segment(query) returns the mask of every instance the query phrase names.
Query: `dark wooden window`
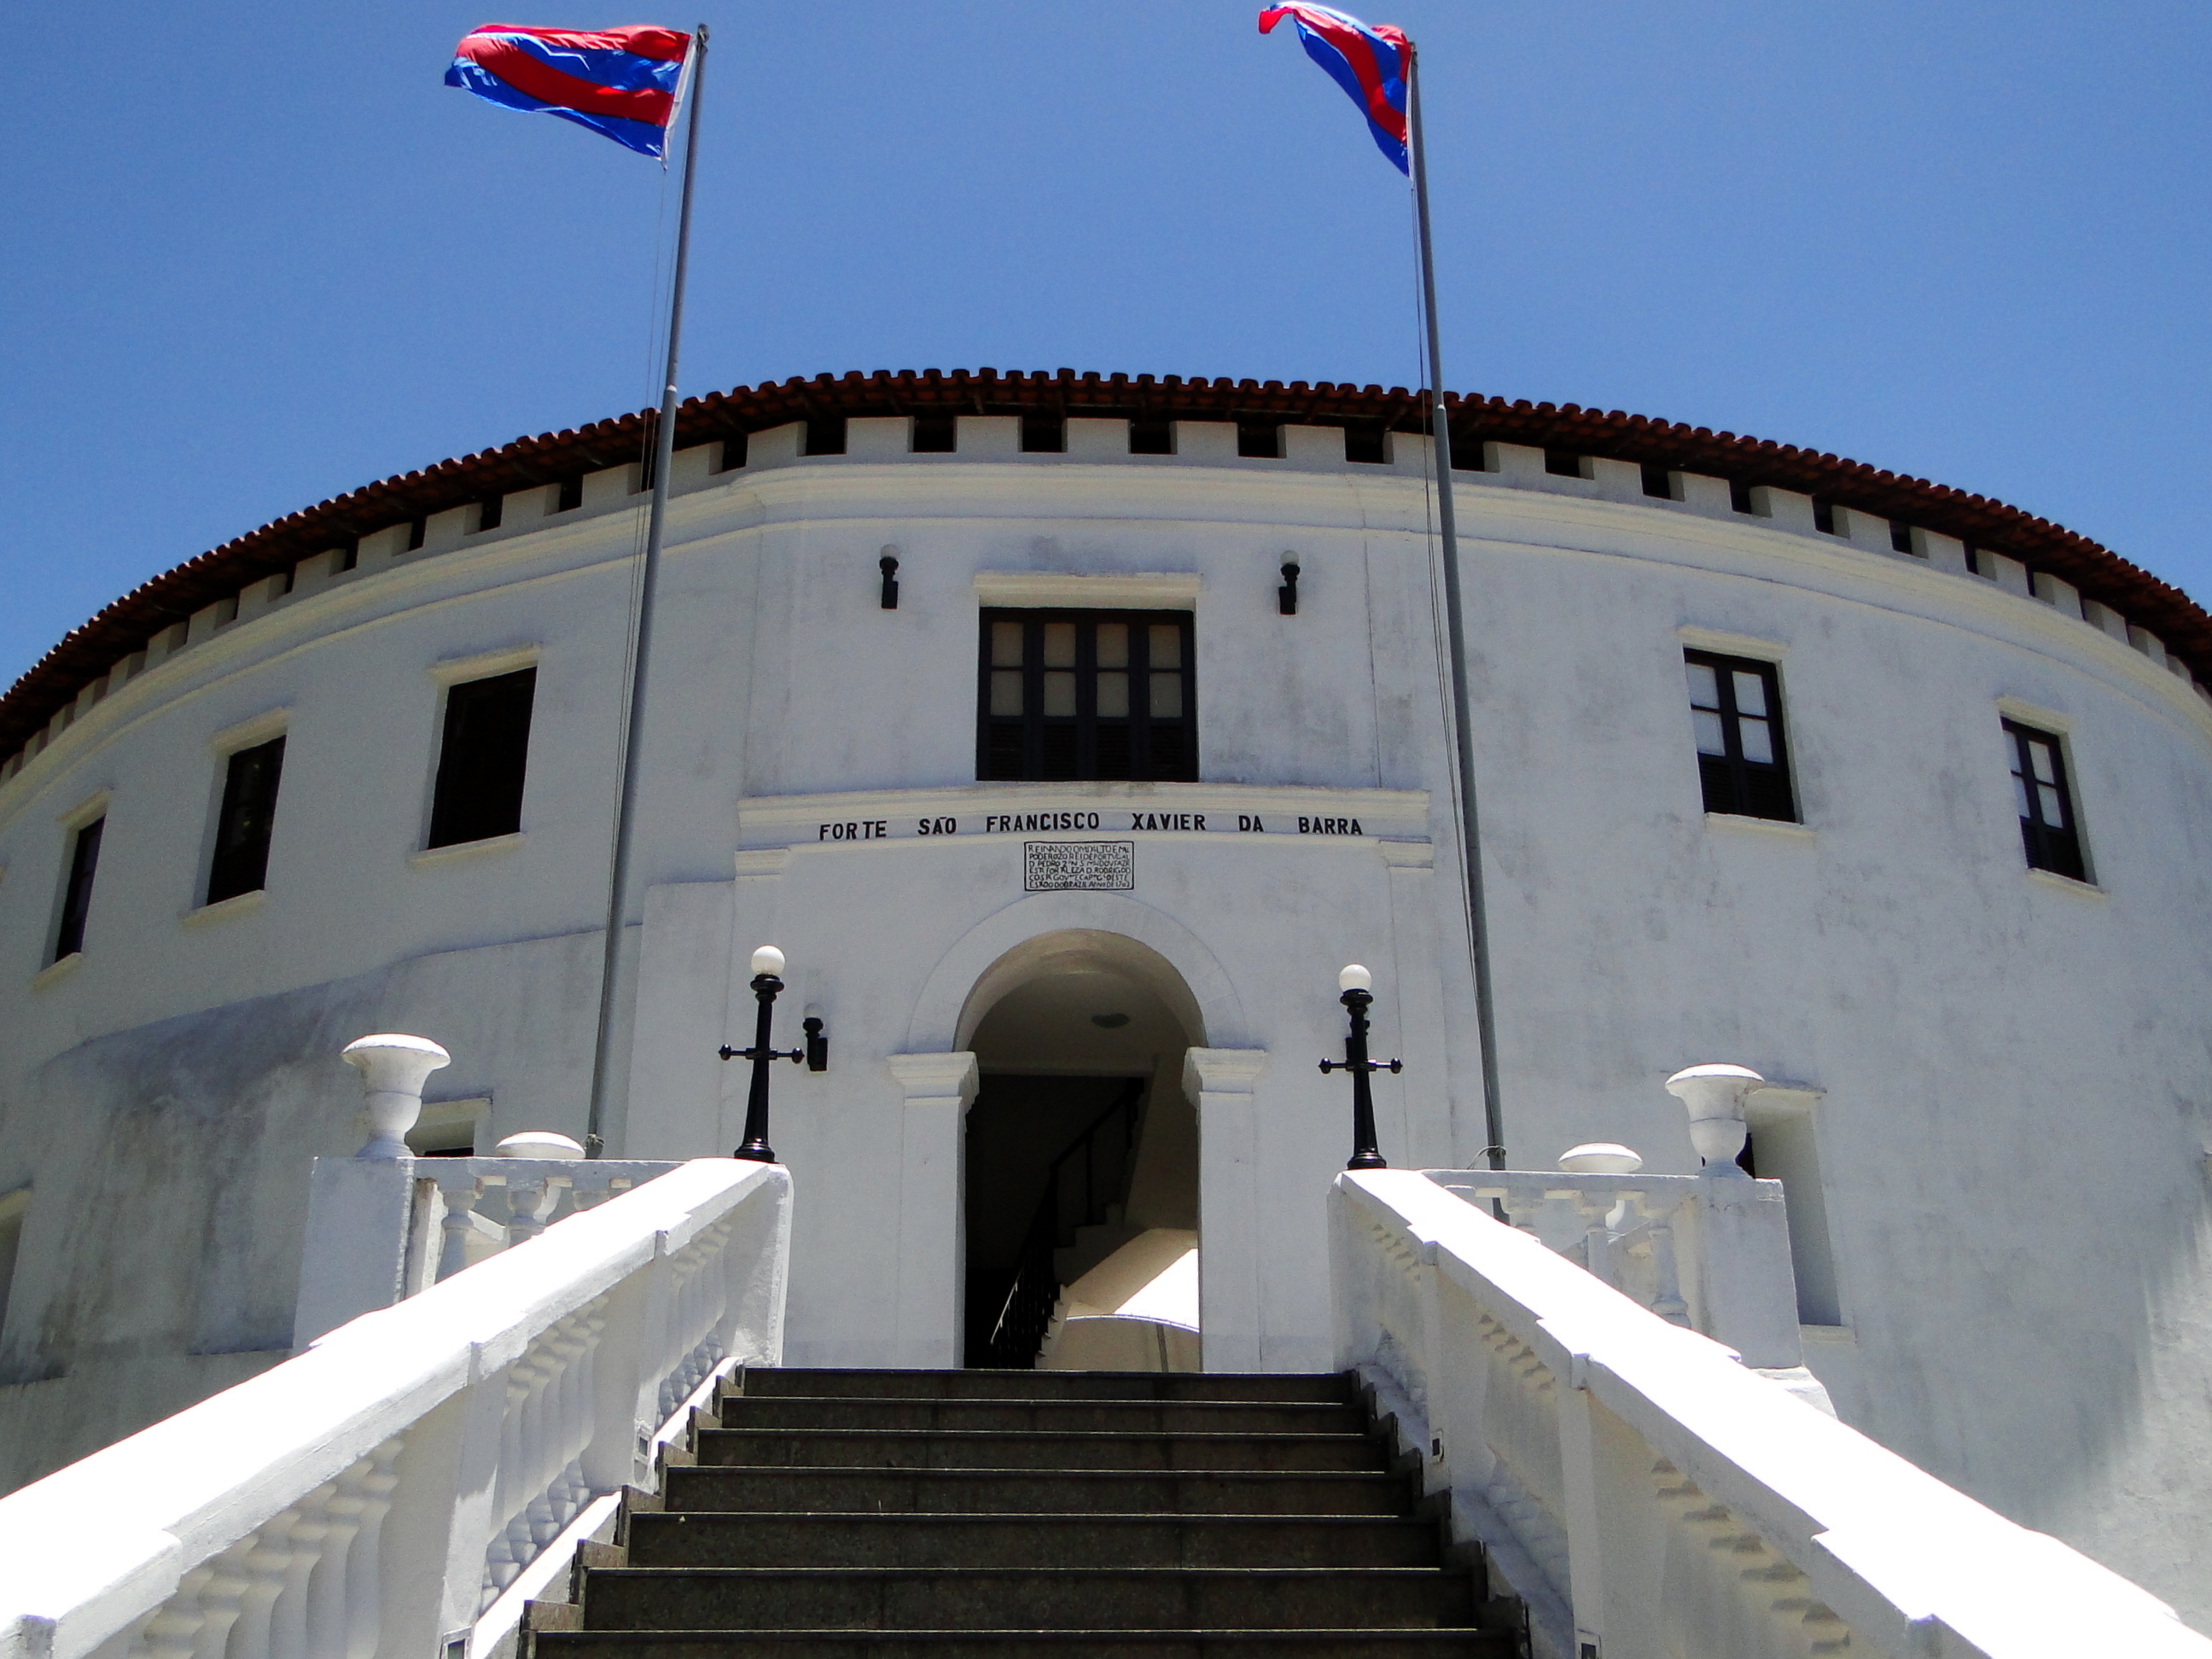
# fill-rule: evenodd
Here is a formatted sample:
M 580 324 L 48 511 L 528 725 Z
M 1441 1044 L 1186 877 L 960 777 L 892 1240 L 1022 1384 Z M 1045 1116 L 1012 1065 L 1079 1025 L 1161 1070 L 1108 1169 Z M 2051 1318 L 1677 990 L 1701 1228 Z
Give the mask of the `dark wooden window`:
M 285 743 L 283 737 L 230 755 L 218 817 L 205 902 L 211 904 L 264 887 Z
M 749 434 L 741 433 L 723 440 L 720 445 L 715 471 L 719 472 L 743 469 L 747 465 L 749 455 Z
M 2061 741 L 2057 736 L 2007 720 L 2002 726 L 2008 739 L 2015 800 L 2027 865 L 2078 880 L 2087 880 L 2086 865 L 2067 777 Z
M 503 495 L 493 495 L 483 499 L 478 505 L 476 531 L 479 533 L 500 528 L 503 516 Z
M 511 835 L 520 830 L 535 676 L 532 668 L 453 686 L 448 694 L 428 846 L 434 848 Z
M 555 513 L 564 513 L 579 508 L 582 503 L 584 489 L 584 474 L 574 473 L 562 477 L 558 482 Z
M 1773 664 L 1691 651 L 1685 657 L 1705 805 L 1709 811 L 1788 821 L 1796 820 L 1786 754 L 1778 672 Z
M 104 830 L 104 817 L 81 827 L 75 832 L 52 960 L 58 961 L 82 950 L 90 901 Z
M 957 450 L 957 416 L 951 414 L 933 413 L 913 417 L 911 431 L 911 452 L 920 453 L 950 453 Z
M 1372 464 L 1388 464 L 1389 458 L 1387 429 L 1380 427 L 1353 426 L 1345 428 L 1345 453 L 1347 463 Z
M 1906 555 L 1917 555 L 1911 528 L 1908 524 L 1893 520 L 1890 525 L 1890 542 L 1893 551 Z
M 981 615 L 978 778 L 988 781 L 1195 781 L 1198 775 L 1191 613 L 1167 611 L 986 609 Z
M 1838 535 L 1833 504 L 1826 500 L 1816 498 L 1812 501 L 1815 529 L 1822 534 Z
M 1025 413 L 1021 416 L 1020 448 L 1024 453 L 1066 453 L 1066 420 L 1058 415 L 1040 413 Z
M 1739 514 L 1752 514 L 1757 513 L 1758 509 L 1753 494 L 1753 486 L 1739 480 L 1731 480 L 1729 483 L 1730 499 L 1732 510 Z
M 804 453 L 807 456 L 844 455 L 847 452 L 847 422 L 844 416 L 808 418 L 805 423 Z
M 1242 458 L 1265 459 L 1282 459 L 1282 427 L 1273 422 L 1259 421 L 1240 420 L 1237 424 L 1237 453 Z
M 1133 454 L 1170 455 L 1175 453 L 1173 422 L 1166 419 L 1139 418 L 1132 418 L 1129 424 L 1129 452 Z
M 1545 470 L 1548 475 L 1575 477 L 1585 477 L 1583 457 L 1573 451 L 1548 447 L 1545 452 Z
M 427 535 L 427 516 L 418 516 L 409 522 L 405 547 L 407 551 L 420 550 L 425 544 Z
M 1646 496 L 1675 500 L 1675 492 L 1671 469 L 1665 464 L 1647 462 L 1641 465 L 1641 481 L 1643 492 Z

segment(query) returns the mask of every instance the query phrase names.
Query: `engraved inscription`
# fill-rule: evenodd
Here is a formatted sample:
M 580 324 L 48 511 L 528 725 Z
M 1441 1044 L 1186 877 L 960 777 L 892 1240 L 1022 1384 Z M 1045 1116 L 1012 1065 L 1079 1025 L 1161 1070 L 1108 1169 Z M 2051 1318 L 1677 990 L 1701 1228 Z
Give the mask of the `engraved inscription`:
M 1030 891 L 1076 890 L 1133 890 L 1134 883 L 1134 843 L 1131 842 L 1029 842 L 1024 843 L 1025 888 Z

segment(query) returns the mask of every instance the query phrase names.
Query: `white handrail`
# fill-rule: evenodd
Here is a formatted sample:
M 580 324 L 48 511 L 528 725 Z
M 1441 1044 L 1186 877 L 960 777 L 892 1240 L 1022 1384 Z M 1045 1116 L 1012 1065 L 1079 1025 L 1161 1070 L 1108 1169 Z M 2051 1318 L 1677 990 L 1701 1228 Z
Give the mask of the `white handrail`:
M 706 1158 L 685 1164 L 398 1304 L 340 1326 L 293 1359 L 0 1500 L 0 1659 L 422 1659 L 443 1649 L 477 1659 L 489 1647 L 478 1621 L 599 1497 L 651 1480 L 654 1433 L 721 1364 L 779 1361 L 787 1273 L 791 1182 L 781 1166 Z
M 2053 1539 L 2010 1522 L 1738 1364 L 1734 1351 L 1653 1315 L 1582 1268 L 1414 1171 L 1345 1173 L 1330 1200 L 1339 1364 L 1370 1382 L 1431 1492 L 1448 1492 L 1455 1534 L 1486 1546 L 1493 1572 L 1528 1606 L 1537 1659 L 1754 1659 L 1832 1654 L 2044 1659 L 2079 1653 L 2212 1659 L 2212 1645 L 2144 1590 Z

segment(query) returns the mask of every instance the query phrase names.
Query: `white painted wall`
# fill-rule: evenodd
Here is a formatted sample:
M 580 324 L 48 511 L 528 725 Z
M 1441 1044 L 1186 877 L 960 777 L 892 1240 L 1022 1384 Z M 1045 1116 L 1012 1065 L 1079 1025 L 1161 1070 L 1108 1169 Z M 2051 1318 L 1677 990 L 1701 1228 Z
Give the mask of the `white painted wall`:
M 2212 1604 L 2186 1568 L 2212 1547 L 2203 1169 L 2212 1079 L 2202 1011 L 2212 971 L 2212 707 L 2108 627 L 1929 560 L 1729 509 L 1710 479 L 1660 502 L 1614 478 L 1553 479 L 1507 445 L 1502 471 L 1460 476 L 1509 1146 L 1516 1168 L 1542 1169 L 1577 1142 L 1625 1140 L 1661 1172 L 1694 1167 L 1668 1073 L 1719 1058 L 1826 1091 L 1809 1097 L 1844 1323 L 1807 1344 L 1844 1419 L 2020 1521 L 2056 1532 L 2205 1620 Z M 831 1070 L 779 1067 L 771 1140 L 799 1180 L 789 1352 L 808 1363 L 944 1359 L 957 1298 L 957 1093 L 915 1094 L 890 1058 L 965 1052 L 976 981 L 1007 951 L 1061 927 L 1126 934 L 1171 963 L 1201 1021 L 1200 1182 L 1207 1363 L 1284 1369 L 1328 1364 L 1323 1193 L 1349 1146 L 1346 1085 L 1313 1066 L 1341 1040 L 1334 969 L 1358 959 L 1376 971 L 1376 1049 L 1408 1065 L 1376 1085 L 1384 1153 L 1398 1165 L 1473 1166 L 1484 1142 L 1418 447 L 1390 467 L 1211 456 L 1189 422 L 1182 454 L 797 459 L 788 433 L 757 434 L 744 471 L 679 465 L 644 754 L 637 1042 L 610 1150 L 646 1158 L 726 1152 L 738 1139 L 744 1079 L 712 1051 L 750 1024 L 744 956 L 769 939 L 790 953 L 781 1042 L 810 1008 L 829 1022 Z M 635 501 L 610 472 L 579 512 L 547 521 L 533 493 L 510 496 L 503 527 L 397 558 L 372 538 L 355 574 L 315 574 L 112 690 L 0 789 L 0 1194 L 32 1188 L 0 1354 L 0 1480 L 20 1480 L 114 1435 L 117 1377 L 140 1376 L 139 1414 L 171 1409 L 283 1352 L 311 1156 L 351 1151 L 352 1079 L 329 1056 L 365 1030 L 422 1030 L 453 1053 L 430 1097 L 492 1099 L 490 1133 L 583 1127 Z M 1182 592 L 1195 610 L 1202 784 L 980 787 L 972 781 L 978 594 L 1046 599 L 1116 575 L 1125 599 Z M 528 659 L 539 670 L 523 836 L 484 851 L 420 858 L 443 679 Z M 1779 658 L 1803 828 L 1747 828 L 1702 812 L 1679 655 L 1718 635 Z M 289 743 L 266 896 L 196 918 L 224 735 L 282 723 Z M 1997 721 L 2015 708 L 2066 730 L 2097 887 L 2033 876 L 2022 866 Z M 1103 834 L 1139 843 L 1132 894 L 1025 895 L 1019 842 L 979 823 L 1012 811 L 1098 811 Z M 70 813 L 106 791 L 109 824 L 82 960 L 45 971 Z M 1205 833 L 1127 830 L 1133 811 L 1206 814 Z M 1286 834 L 1298 813 L 1362 817 L 1361 837 Z M 888 840 L 825 843 L 820 823 L 882 821 Z M 1300 615 L 1275 612 L 1284 553 L 1300 558 Z M 901 608 L 878 609 L 877 558 L 900 557 Z

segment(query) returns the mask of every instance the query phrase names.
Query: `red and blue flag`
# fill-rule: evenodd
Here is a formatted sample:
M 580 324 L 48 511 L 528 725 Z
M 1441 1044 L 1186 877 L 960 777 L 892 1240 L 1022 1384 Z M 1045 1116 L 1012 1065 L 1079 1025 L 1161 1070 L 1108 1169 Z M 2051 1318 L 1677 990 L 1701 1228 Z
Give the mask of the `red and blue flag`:
M 1407 151 L 1407 94 L 1412 49 L 1405 33 L 1393 26 L 1367 24 L 1331 7 L 1310 3 L 1266 6 L 1259 14 L 1259 31 L 1267 34 L 1285 15 L 1293 19 L 1307 54 L 1334 78 L 1364 114 L 1379 149 L 1402 172 L 1409 171 Z
M 552 114 L 575 122 L 641 154 L 663 158 L 691 36 L 686 33 L 651 26 L 632 26 L 598 31 L 562 30 L 495 23 L 480 26 L 462 39 L 444 81 L 507 108 Z

